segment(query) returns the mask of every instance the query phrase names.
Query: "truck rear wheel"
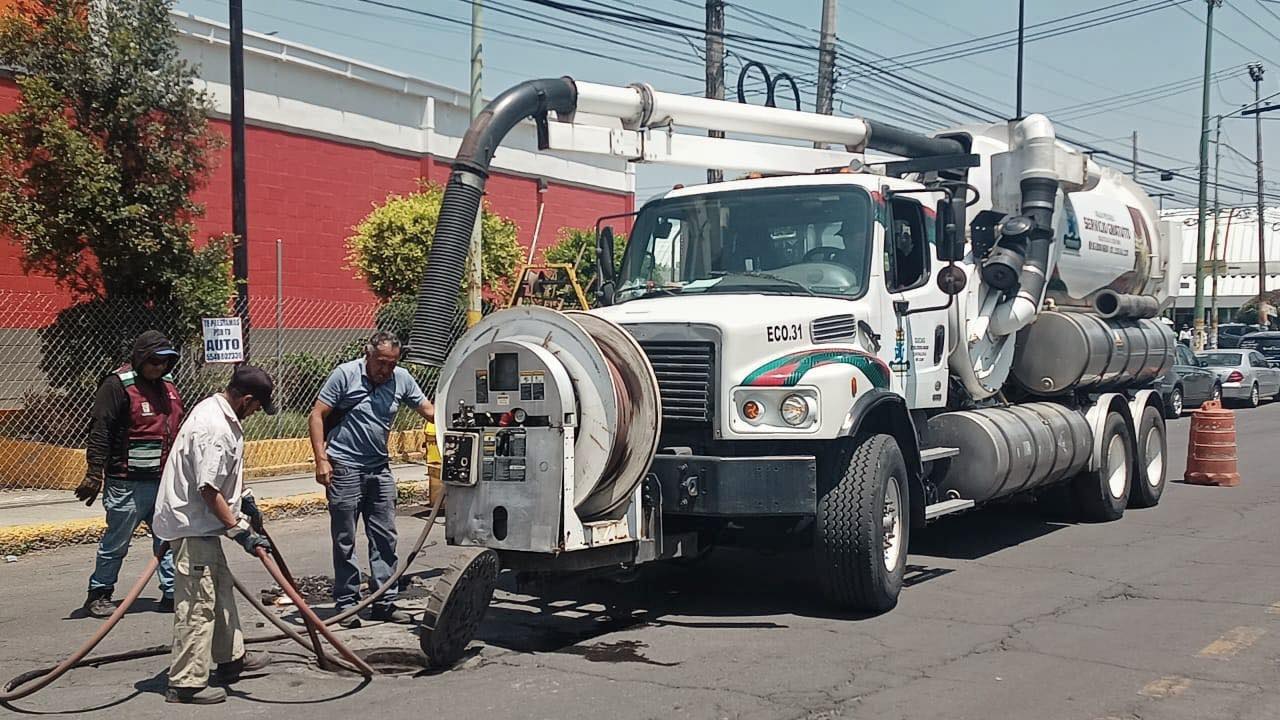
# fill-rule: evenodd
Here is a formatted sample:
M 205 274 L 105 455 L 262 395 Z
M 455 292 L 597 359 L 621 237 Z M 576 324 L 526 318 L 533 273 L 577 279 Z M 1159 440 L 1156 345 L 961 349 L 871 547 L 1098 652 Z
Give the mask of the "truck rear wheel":
M 1106 417 L 1101 434 L 1101 457 L 1098 469 L 1082 473 L 1073 480 L 1073 492 L 1084 520 L 1094 522 L 1112 521 L 1121 517 L 1128 503 L 1133 472 L 1132 449 L 1134 445 L 1123 417 L 1118 412 L 1110 412 Z
M 1159 502 L 1165 486 L 1168 469 L 1166 460 L 1167 456 L 1167 438 L 1163 416 L 1157 408 L 1148 405 L 1143 411 L 1138 428 L 1137 442 L 1138 448 L 1138 472 L 1130 493 L 1129 506 L 1136 508 L 1147 508 L 1156 506 Z
M 906 465 L 896 441 L 889 435 L 878 434 L 861 438 L 847 456 L 847 462 L 836 463 L 820 480 L 822 486 L 817 508 L 815 548 L 818 581 L 828 601 L 843 608 L 879 612 L 887 611 L 895 606 L 903 584 L 909 536 L 909 496 Z

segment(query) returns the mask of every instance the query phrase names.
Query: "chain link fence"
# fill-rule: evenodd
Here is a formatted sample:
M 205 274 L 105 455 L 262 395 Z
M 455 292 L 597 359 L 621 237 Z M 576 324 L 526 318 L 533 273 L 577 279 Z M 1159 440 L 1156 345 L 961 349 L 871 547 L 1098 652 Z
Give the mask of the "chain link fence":
M 72 490 L 85 472 L 84 454 L 94 393 L 101 379 L 127 361 L 133 339 L 145 329 L 160 329 L 178 344 L 182 356 L 172 375 L 187 408 L 225 387 L 233 366 L 206 362 L 199 328 L 175 329 L 175 323 L 158 310 L 125 300 L 95 301 L 67 307 L 63 296 L 0 290 L 0 494 L 8 490 Z M 323 382 L 336 365 L 361 356 L 368 337 L 377 329 L 392 331 L 408 342 L 414 304 L 406 300 L 383 305 L 305 298 L 250 297 L 250 325 L 245 338 L 250 361 L 273 375 L 279 412 L 275 417 L 259 413 L 246 421 L 246 469 L 250 478 L 308 470 L 312 461 L 307 429 L 307 415 Z M 402 409 L 394 424 L 390 447 L 396 459 L 419 459 L 425 454 L 428 438 L 416 413 Z M 435 393 L 437 369 L 406 365 L 430 398 Z M 462 313 L 455 318 L 453 340 L 466 329 Z

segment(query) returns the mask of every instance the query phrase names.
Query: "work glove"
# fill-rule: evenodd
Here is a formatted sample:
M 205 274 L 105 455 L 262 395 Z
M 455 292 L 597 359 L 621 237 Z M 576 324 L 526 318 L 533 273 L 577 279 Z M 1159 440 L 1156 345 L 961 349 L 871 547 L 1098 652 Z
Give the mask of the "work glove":
M 101 478 L 87 474 L 81 482 L 74 492 L 77 499 L 84 502 L 86 506 L 91 506 L 101 490 L 102 486 L 102 482 Z
M 263 536 L 251 530 L 243 520 L 242 523 L 226 531 L 227 536 L 242 546 L 249 555 L 256 555 L 256 549 L 261 548 L 269 552 L 273 549 L 271 543 Z
M 246 493 L 241 499 L 240 509 L 242 514 L 248 519 L 251 529 L 257 532 L 261 532 L 263 525 L 263 517 L 260 510 L 257 506 L 253 495 Z

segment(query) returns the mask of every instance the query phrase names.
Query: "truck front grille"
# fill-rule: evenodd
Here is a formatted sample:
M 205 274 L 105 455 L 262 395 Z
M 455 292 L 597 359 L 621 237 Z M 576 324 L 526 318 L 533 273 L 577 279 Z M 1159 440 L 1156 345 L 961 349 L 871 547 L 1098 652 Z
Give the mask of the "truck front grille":
M 712 342 L 666 341 L 641 341 L 641 346 L 653 367 L 659 386 L 664 422 L 691 423 L 709 423 L 712 417 L 714 402 L 714 376 L 715 346 Z

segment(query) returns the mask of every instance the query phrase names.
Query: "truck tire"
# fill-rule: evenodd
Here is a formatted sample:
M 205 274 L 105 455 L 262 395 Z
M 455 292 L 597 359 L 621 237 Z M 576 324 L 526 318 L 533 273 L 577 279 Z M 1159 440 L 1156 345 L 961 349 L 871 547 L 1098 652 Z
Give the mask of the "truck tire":
M 1073 481 L 1073 492 L 1083 520 L 1091 522 L 1104 522 L 1119 519 L 1124 513 L 1131 490 L 1133 471 L 1132 449 L 1134 445 L 1123 417 L 1118 412 L 1109 412 L 1104 423 L 1102 433 L 1100 468 L 1079 474 Z
M 827 601 L 842 608 L 884 613 L 896 605 L 905 574 L 910 514 L 906 464 L 895 439 L 888 435 L 878 434 L 862 437 L 847 455 L 847 462 L 836 463 L 820 481 L 822 488 L 817 506 L 815 549 L 818 582 Z
M 1159 410 L 1150 404 L 1143 411 L 1138 427 L 1137 444 L 1137 477 L 1131 489 L 1129 499 L 1129 508 L 1148 508 L 1156 506 L 1159 502 L 1166 484 L 1168 468 L 1167 461 L 1167 437 L 1164 420 Z

